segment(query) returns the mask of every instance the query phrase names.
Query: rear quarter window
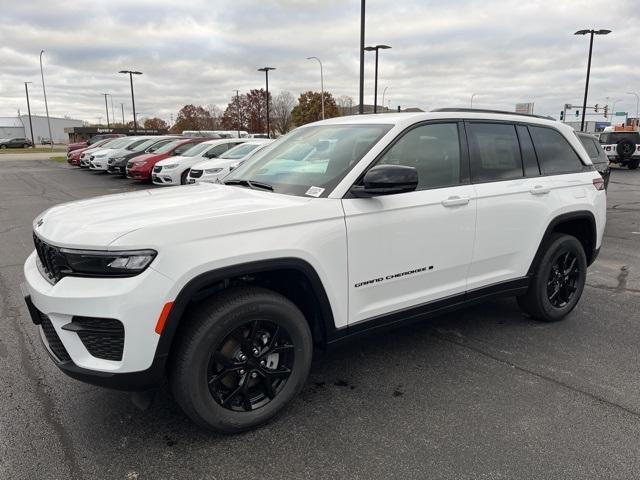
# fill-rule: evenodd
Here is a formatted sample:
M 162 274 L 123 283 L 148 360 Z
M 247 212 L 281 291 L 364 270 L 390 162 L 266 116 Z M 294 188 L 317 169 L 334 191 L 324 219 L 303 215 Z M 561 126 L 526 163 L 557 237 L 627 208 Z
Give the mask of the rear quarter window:
M 529 126 L 530 133 L 543 174 L 548 175 L 579 172 L 583 171 L 583 165 L 578 155 L 573 148 L 561 133 L 554 129 L 550 128 Z

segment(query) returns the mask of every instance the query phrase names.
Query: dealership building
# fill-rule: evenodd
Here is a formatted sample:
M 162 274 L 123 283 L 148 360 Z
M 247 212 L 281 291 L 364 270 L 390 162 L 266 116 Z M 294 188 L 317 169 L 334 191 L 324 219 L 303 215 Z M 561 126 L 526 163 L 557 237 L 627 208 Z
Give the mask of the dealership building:
M 31 131 L 28 115 L 20 115 L 11 117 L 0 117 L 0 138 L 5 138 L 18 137 L 31 139 Z M 69 143 L 69 136 L 65 129 L 84 126 L 84 121 L 67 118 L 49 117 L 51 128 L 51 135 L 55 144 L 64 144 Z M 42 140 L 49 140 L 49 129 L 46 116 L 35 115 L 31 115 L 31 120 L 33 127 L 33 139 L 35 144 L 42 143 Z

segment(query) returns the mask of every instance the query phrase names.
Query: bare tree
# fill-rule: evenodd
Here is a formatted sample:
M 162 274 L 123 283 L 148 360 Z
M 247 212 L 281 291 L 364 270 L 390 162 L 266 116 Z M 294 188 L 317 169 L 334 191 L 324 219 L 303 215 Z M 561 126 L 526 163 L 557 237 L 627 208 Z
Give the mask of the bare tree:
M 340 110 L 341 115 L 351 115 L 354 103 L 353 98 L 349 96 L 344 95 L 337 98 L 336 102 Z
M 212 129 L 215 130 L 220 129 L 222 124 L 223 111 L 215 104 L 210 104 L 206 106 L 206 109 L 209 113 L 212 119 L 213 127 Z
M 272 116 L 274 127 L 280 134 L 285 134 L 292 128 L 292 110 L 296 103 L 295 98 L 289 91 L 282 91 L 272 99 Z

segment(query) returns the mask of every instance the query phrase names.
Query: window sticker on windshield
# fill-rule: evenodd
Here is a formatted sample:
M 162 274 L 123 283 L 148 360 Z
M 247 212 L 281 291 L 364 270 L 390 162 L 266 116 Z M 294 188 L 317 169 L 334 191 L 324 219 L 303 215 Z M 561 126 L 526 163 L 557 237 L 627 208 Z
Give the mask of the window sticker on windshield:
M 304 194 L 310 196 L 318 198 L 324 191 L 324 188 L 317 187 L 315 186 L 311 186 Z

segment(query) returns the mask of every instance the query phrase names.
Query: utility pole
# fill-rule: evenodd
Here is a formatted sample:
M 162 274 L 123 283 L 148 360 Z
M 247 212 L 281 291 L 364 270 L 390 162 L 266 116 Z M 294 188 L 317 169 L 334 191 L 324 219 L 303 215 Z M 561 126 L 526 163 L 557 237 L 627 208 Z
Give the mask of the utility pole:
M 581 126 L 581 131 L 584 131 L 585 117 L 586 113 L 588 93 L 592 54 L 594 35 L 606 35 L 612 32 L 611 30 L 599 29 L 601 30 L 586 29 L 584 30 L 580 30 L 574 33 L 574 35 L 583 35 L 590 34 L 590 40 L 588 60 L 586 79 L 584 97 L 582 113 Z
M 136 71 L 126 70 L 122 70 L 118 72 L 120 73 L 128 74 L 130 78 L 130 83 L 132 103 L 133 118 L 134 126 L 134 134 L 137 134 L 137 121 L 135 107 L 135 101 L 133 85 L 133 75 L 142 75 L 142 72 Z
M 234 90 L 236 94 L 236 111 L 237 117 L 236 121 L 237 125 L 237 130 L 238 138 L 240 138 L 240 107 L 239 90 L 235 89 L 237 90 Z
M 366 9 L 365 0 L 361 0 L 361 17 L 360 40 L 360 69 L 359 92 L 359 114 L 363 114 L 364 110 L 364 56 L 365 34 L 365 11 Z
M 260 71 L 265 71 L 266 89 L 266 121 L 267 133 L 267 137 L 270 138 L 270 122 L 269 103 L 270 105 L 269 99 L 269 95 L 268 72 L 271 70 L 275 70 L 275 67 L 264 67 L 257 70 Z
M 123 128 L 125 125 L 124 108 L 124 103 L 121 103 L 122 120 Z
M 50 121 L 46 93 L 44 77 L 43 73 L 42 60 L 42 56 L 45 50 L 41 50 L 40 55 L 40 66 L 42 83 L 45 105 L 47 120 L 51 150 L 53 150 L 53 139 L 52 137 Z
M 32 119 L 31 115 L 29 98 L 28 85 L 29 84 L 33 82 L 24 82 L 25 88 L 26 96 L 28 111 L 28 115 L 30 127 L 31 139 L 32 143 L 32 147 L 35 148 L 35 141 L 33 133 Z
M 100 94 L 104 96 L 105 106 L 106 115 L 107 123 L 107 128 L 110 128 L 109 111 L 108 107 L 107 100 L 108 93 L 101 93 L 103 94 Z

